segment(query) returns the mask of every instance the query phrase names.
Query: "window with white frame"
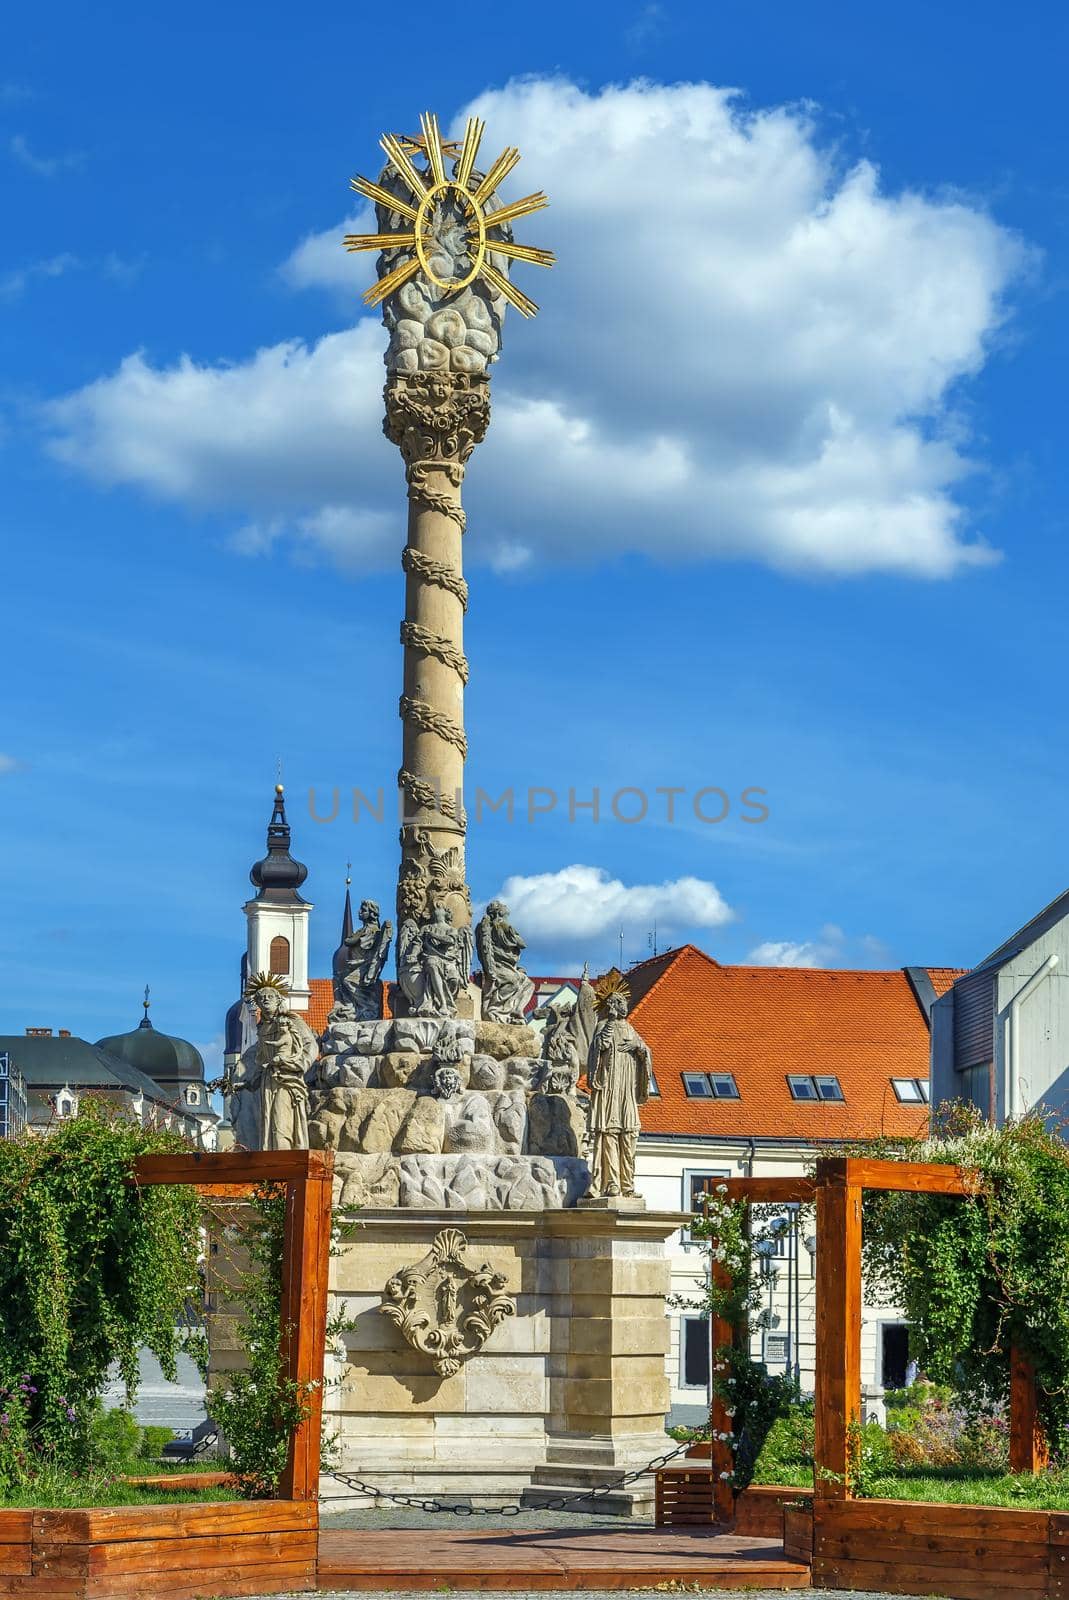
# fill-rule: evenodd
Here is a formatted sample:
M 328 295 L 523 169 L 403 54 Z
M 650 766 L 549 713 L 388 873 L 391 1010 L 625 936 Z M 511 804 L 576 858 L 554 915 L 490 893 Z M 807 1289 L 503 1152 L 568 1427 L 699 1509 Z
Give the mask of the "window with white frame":
M 909 1078 L 892 1078 L 891 1083 L 898 1102 L 917 1104 L 929 1102 L 929 1084 L 927 1079 Z
M 683 1209 L 692 1214 L 699 1214 L 702 1209 L 704 1194 L 714 1189 L 716 1183 L 730 1176 L 730 1169 L 685 1169 L 683 1174 L 681 1203 Z M 684 1227 L 681 1234 L 683 1244 L 694 1242 L 689 1228 Z

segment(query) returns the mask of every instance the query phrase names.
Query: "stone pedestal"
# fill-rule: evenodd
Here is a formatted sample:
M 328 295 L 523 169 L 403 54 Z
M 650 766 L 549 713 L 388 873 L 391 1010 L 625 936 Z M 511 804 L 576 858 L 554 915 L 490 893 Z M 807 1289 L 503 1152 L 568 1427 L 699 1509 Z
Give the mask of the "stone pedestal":
M 536 1212 L 360 1211 L 356 1234 L 332 1263 L 332 1311 L 342 1309 L 355 1325 L 344 1337 L 346 1361 L 327 1366 L 326 1431 L 337 1435 L 339 1467 L 386 1491 L 451 1497 L 491 1506 L 596 1488 L 662 1454 L 668 1445 L 663 1426 L 670 1402 L 665 1363 L 669 1326 L 664 1307 L 670 1279 L 664 1241 L 686 1220 L 681 1215 L 598 1207 Z M 468 1258 L 501 1274 L 517 1308 L 453 1376 L 439 1378 L 427 1356 L 413 1348 L 380 1309 L 385 1283 L 401 1269 L 420 1262 L 443 1227 L 460 1228 L 469 1240 Z M 652 1503 L 652 1481 L 647 1478 L 598 1506 L 625 1515 Z M 367 1504 L 367 1498 L 325 1475 L 321 1490 L 324 1504 Z

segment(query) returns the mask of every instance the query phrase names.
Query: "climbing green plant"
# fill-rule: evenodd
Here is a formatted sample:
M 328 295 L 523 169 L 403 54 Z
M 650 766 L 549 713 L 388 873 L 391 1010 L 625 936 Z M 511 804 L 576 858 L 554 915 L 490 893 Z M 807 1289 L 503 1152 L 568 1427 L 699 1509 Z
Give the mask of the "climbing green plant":
M 788 1415 L 798 1398 L 791 1377 L 769 1374 L 762 1363 L 752 1360 L 745 1330 L 760 1318 L 761 1291 L 752 1271 L 753 1253 L 770 1234 L 759 1219 L 764 1212 L 747 1201 L 729 1201 L 725 1185 L 717 1185 L 705 1199 L 704 1211 L 695 1215 L 690 1226 L 691 1237 L 704 1243 L 709 1269 L 702 1299 L 672 1298 L 671 1304 L 700 1309 L 709 1317 L 729 1323 L 733 1338 L 712 1348 L 711 1393 L 722 1402 L 730 1425 L 719 1437 L 732 1450 L 733 1466 L 727 1476 L 738 1493 L 751 1481 L 757 1460 L 775 1421 Z
M 1008 1398 L 1010 1348 L 1016 1345 L 1035 1362 L 1041 1415 L 1051 1456 L 1060 1465 L 1069 1458 L 1069 1154 L 1059 1129 L 1036 1113 L 996 1129 L 970 1107 L 954 1105 L 942 1111 L 934 1136 L 898 1151 L 882 1149 L 867 1152 L 924 1162 L 956 1164 L 974 1174 L 974 1191 L 966 1198 L 875 1192 L 865 1195 L 863 1218 L 864 1263 L 870 1295 L 903 1306 L 910 1322 L 911 1349 L 928 1379 L 951 1386 L 976 1414 L 995 1412 Z
M 282 1306 L 286 1186 L 271 1184 L 259 1187 L 250 1198 L 250 1218 L 239 1228 L 232 1230 L 232 1239 L 247 1262 L 235 1270 L 232 1291 L 243 1307 L 237 1330 L 246 1365 L 244 1369 L 230 1373 L 210 1391 L 209 1409 L 232 1451 L 232 1467 L 247 1498 L 272 1496 L 285 1467 L 291 1433 L 310 1413 L 310 1386 L 296 1383 L 284 1369 Z
M 44 1138 L 28 1133 L 0 1143 L 0 1488 L 28 1484 L 41 1470 L 84 1472 L 94 1467 L 94 1423 L 109 1367 L 116 1364 L 131 1402 L 137 1390 L 139 1350 L 151 1349 L 168 1380 L 177 1380 L 176 1359 L 201 1296 L 199 1264 L 199 1203 L 194 1189 L 162 1186 L 139 1187 L 132 1178 L 139 1155 L 187 1149 L 182 1137 L 116 1115 L 102 1103 L 83 1099 L 81 1112 Z

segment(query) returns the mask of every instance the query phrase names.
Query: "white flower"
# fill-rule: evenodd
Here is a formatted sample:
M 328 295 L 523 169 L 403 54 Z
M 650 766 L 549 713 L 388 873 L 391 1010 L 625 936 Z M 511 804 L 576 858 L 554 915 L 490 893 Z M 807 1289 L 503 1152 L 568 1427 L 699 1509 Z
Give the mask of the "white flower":
M 716 1193 L 725 1194 L 728 1192 L 726 1184 L 721 1183 L 716 1186 Z
M 728 1481 L 732 1476 L 732 1474 L 726 1471 L 722 1471 L 719 1476 L 722 1481 Z

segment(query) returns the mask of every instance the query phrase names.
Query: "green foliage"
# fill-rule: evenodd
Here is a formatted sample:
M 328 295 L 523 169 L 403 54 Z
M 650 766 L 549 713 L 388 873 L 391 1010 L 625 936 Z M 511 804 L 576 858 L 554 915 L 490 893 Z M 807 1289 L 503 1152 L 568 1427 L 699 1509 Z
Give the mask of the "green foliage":
M 94 1466 L 94 1424 L 109 1368 L 116 1364 L 131 1401 L 137 1389 L 139 1351 L 147 1346 L 173 1382 L 183 1335 L 178 1329 L 202 1295 L 198 1270 L 199 1206 L 195 1190 L 178 1187 L 139 1187 L 130 1180 L 139 1155 L 187 1148 L 181 1137 L 115 1116 L 99 1103 L 84 1100 L 81 1113 L 44 1138 L 29 1134 L 0 1142 L 0 1492 L 31 1483 L 45 1471 L 83 1473 Z
M 911 1324 L 911 1348 L 925 1373 L 937 1383 L 954 1387 L 976 1420 L 997 1416 L 1008 1400 L 1010 1347 L 1017 1346 L 1035 1361 L 1041 1415 L 1053 1461 L 1060 1465 L 1069 1459 L 1069 1276 L 1069 1151 L 1058 1132 L 1035 1114 L 997 1129 L 984 1122 L 972 1108 L 953 1107 L 946 1113 L 937 1136 L 908 1148 L 908 1159 L 959 1165 L 976 1173 L 975 1193 L 963 1199 L 930 1195 L 867 1193 L 864 1205 L 864 1252 L 868 1284 L 887 1302 L 903 1305 Z
M 98 1466 L 116 1473 L 132 1472 L 137 1464 L 142 1431 L 130 1410 L 119 1408 L 105 1410 L 101 1408 L 93 1418 L 90 1429 L 93 1462 Z
M 814 1419 L 812 1401 L 803 1401 L 793 1405 L 773 1421 L 755 1463 L 751 1481 L 774 1484 L 811 1483 L 814 1454 Z
M 159 1462 L 164 1448 L 174 1437 L 174 1431 L 170 1428 L 158 1425 L 147 1425 L 142 1428 L 137 1453 L 139 1463 L 143 1464 Z
M 737 1493 L 751 1481 L 768 1436 L 778 1420 L 786 1418 L 798 1401 L 795 1383 L 785 1374 L 770 1375 L 762 1364 L 751 1359 L 743 1330 L 760 1305 L 760 1289 L 751 1272 L 753 1252 L 771 1235 L 752 1220 L 763 1213 L 758 1208 L 725 1199 L 726 1187 L 718 1184 L 706 1198 L 704 1214 L 695 1215 L 690 1228 L 692 1238 L 706 1241 L 710 1260 L 710 1275 L 706 1295 L 698 1303 L 675 1296 L 670 1304 L 698 1306 L 708 1315 L 731 1325 L 733 1338 L 713 1349 L 712 1395 L 723 1402 L 731 1427 L 722 1433 L 720 1443 L 729 1443 L 734 1459 L 730 1478 Z
M 247 1498 L 272 1496 L 286 1464 L 290 1434 L 309 1414 L 309 1386 L 298 1384 L 286 1375 L 282 1347 L 282 1272 L 286 1203 L 285 1185 L 264 1185 L 252 1195 L 252 1221 L 241 1230 L 241 1243 L 249 1258 L 249 1266 L 238 1273 L 238 1290 L 245 1313 L 238 1329 L 247 1362 L 246 1370 L 232 1373 L 210 1395 L 209 1408 L 233 1452 L 233 1469 Z

